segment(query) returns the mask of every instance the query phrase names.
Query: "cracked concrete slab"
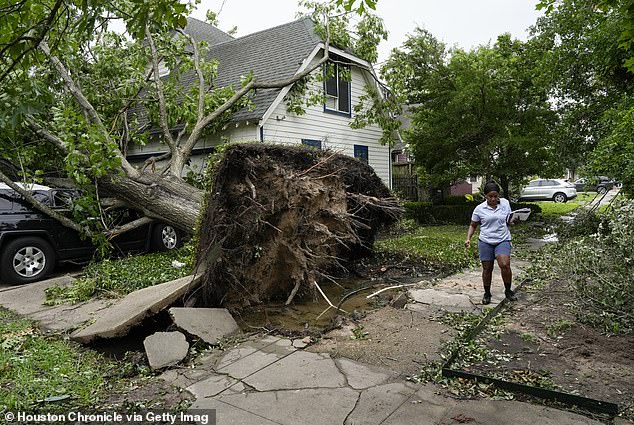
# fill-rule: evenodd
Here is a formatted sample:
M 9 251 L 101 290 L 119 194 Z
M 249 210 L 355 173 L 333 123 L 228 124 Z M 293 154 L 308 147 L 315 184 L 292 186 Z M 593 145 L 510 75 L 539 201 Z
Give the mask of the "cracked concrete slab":
M 337 388 L 345 386 L 346 382 L 343 375 L 330 357 L 326 355 L 301 351 L 297 351 L 271 364 L 259 371 L 242 380 L 259 391 L 265 391 L 289 389 L 316 388 Z
M 195 360 L 196 367 L 206 367 L 214 370 L 218 370 L 238 361 L 241 359 L 262 349 L 269 345 L 277 343 L 282 339 L 278 337 L 267 336 L 254 339 L 252 338 L 239 344 L 239 345 L 230 350 L 220 353 L 215 353 L 203 355 Z
M 186 388 L 194 384 L 199 381 L 203 380 L 214 374 L 214 373 L 201 368 L 194 369 L 181 367 L 167 370 L 158 376 L 168 383 L 182 388 Z
M 267 345 L 258 350 L 242 356 L 239 360 L 226 363 L 220 362 L 225 365 L 216 369 L 217 372 L 227 374 L 237 379 L 242 379 L 291 354 L 296 351 L 290 344 L 285 345 L 284 340 L 278 340 L 278 341 Z
M 54 307 L 42 305 L 46 299 L 45 290 L 53 285 L 57 285 L 63 287 L 70 285 L 75 279 L 67 275 L 35 282 L 30 284 L 9 286 L 0 290 L 2 302 L 3 306 L 21 315 L 30 315 L 34 313 L 53 309 Z
M 126 335 L 131 328 L 141 323 L 143 319 L 167 308 L 184 295 L 199 285 L 199 281 L 190 275 L 179 279 L 134 291 L 107 309 L 105 313 L 98 316 L 96 322 L 85 328 L 77 331 L 71 335 L 71 339 L 81 343 L 89 343 L 99 338 L 113 338 Z
M 178 307 L 172 307 L 168 311 L 176 326 L 190 334 L 198 337 L 207 343 L 213 345 L 217 345 L 222 338 L 239 332 L 240 330 L 236 322 L 227 309 L 221 308 L 200 308 Z
M 156 370 L 177 364 L 187 356 L 189 349 L 189 344 L 186 339 L 185 335 L 180 332 L 158 332 L 146 337 L 143 343 L 150 368 Z
M 32 319 L 38 321 L 41 328 L 45 330 L 56 331 L 66 331 L 75 329 L 94 318 L 94 313 L 104 309 L 109 305 L 106 301 L 97 300 L 71 305 L 47 306 L 43 304 L 46 300 L 45 290 L 55 285 L 65 287 L 72 284 L 76 279 L 68 275 L 65 275 L 25 285 L 10 286 L 0 289 L 2 306 L 18 314 L 28 316 Z
M 193 394 L 197 399 L 213 397 L 239 382 L 239 381 L 227 375 L 219 374 L 215 374 L 205 379 L 197 382 L 187 387 L 186 390 Z
M 379 385 L 390 379 L 393 375 L 392 371 L 369 366 L 365 364 L 357 362 L 344 358 L 339 358 L 334 360 L 339 369 L 344 375 L 348 385 L 354 389 L 360 390 Z
M 215 410 L 216 418 L 216 424 L 229 425 L 251 425 L 255 424 L 262 425 L 280 425 L 278 423 L 271 421 L 261 416 L 212 398 L 208 398 L 204 399 L 198 399 L 190 407 L 187 412 L 194 415 L 197 411 L 205 410 L 203 411 Z
M 379 425 L 388 417 L 399 408 L 416 392 L 420 385 L 407 382 L 403 383 L 399 382 L 372 387 L 361 393 L 359 401 L 351 413 L 346 420 L 345 424 L 350 424 Z
M 424 289 L 409 289 L 409 297 L 418 303 L 436 306 L 452 312 L 470 312 L 477 308 L 476 307 L 468 295 L 460 293 L 451 293 L 441 289 L 433 288 L 428 288 Z
M 344 423 L 346 418 L 356 405 L 358 398 L 358 392 L 346 387 L 347 388 L 325 388 L 242 393 L 225 395 L 224 393 L 219 395 L 216 400 L 223 402 L 279 424 L 288 425 L 318 425 Z M 230 412 L 217 410 L 219 423 L 225 424 L 224 420 L 220 423 L 220 417 L 228 417 Z

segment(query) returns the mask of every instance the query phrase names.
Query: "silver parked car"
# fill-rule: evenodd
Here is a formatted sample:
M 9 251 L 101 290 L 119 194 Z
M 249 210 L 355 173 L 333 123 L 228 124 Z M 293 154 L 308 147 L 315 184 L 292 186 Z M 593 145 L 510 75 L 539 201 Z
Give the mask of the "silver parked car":
M 522 189 L 519 199 L 523 201 L 534 200 L 551 200 L 555 202 L 566 202 L 577 197 L 577 191 L 574 184 L 561 179 L 535 179 Z

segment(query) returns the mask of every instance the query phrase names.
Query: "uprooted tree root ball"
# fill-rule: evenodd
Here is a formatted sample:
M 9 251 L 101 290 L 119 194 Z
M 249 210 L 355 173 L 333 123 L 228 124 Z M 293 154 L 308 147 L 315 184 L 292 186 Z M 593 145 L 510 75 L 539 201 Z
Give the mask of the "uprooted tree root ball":
M 274 299 L 290 303 L 295 296 L 315 289 L 315 284 L 345 272 L 348 261 L 370 254 L 377 230 L 399 219 L 402 211 L 397 201 L 369 166 L 353 158 L 330 151 L 321 151 L 310 148 L 254 144 L 242 144 L 229 147 L 216 172 L 212 189 L 201 224 L 198 263 L 205 267 L 202 289 L 203 303 L 207 306 L 225 306 L 236 309 Z

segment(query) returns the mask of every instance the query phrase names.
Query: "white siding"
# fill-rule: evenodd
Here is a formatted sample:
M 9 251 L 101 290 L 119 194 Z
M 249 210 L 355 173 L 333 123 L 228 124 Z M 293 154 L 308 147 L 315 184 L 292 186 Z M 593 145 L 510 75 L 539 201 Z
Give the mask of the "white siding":
M 240 123 L 228 123 L 226 129 L 212 136 L 208 136 L 202 139 L 196 144 L 195 148 L 204 148 L 213 147 L 223 143 L 240 142 L 254 142 L 259 140 L 259 132 L 257 123 L 251 122 L 242 122 Z M 128 155 L 143 154 L 156 154 L 166 152 L 169 148 L 165 145 L 157 141 L 152 141 L 143 146 L 135 146 L 128 150 Z M 189 165 L 185 167 L 184 174 L 191 170 L 195 172 L 201 172 L 206 158 L 208 154 L 201 154 L 197 155 L 193 154 Z M 138 165 L 144 161 L 135 161 L 131 159 L 132 164 Z
M 302 139 L 320 140 L 323 148 L 331 149 L 354 157 L 354 145 L 368 146 L 369 164 L 388 187 L 391 187 L 390 162 L 390 148 L 379 143 L 382 133 L 381 128 L 375 124 L 359 129 L 353 129 L 349 126 L 352 117 L 325 112 L 322 104 L 307 108 L 305 115 L 299 116 L 288 113 L 284 100 L 277 105 L 263 125 L 263 137 L 265 143 L 301 144 Z M 241 122 L 236 127 L 236 123 L 230 123 L 225 130 L 218 134 L 200 141 L 195 147 L 199 148 L 212 147 L 224 142 L 251 142 L 261 140 L 257 122 Z M 373 82 L 372 77 L 366 72 L 352 66 L 351 73 L 351 106 L 356 105 L 363 94 L 365 85 Z M 157 142 L 151 142 L 144 146 L 138 146 L 130 150 L 130 154 L 163 152 L 168 149 Z M 191 163 L 195 171 L 200 171 L 206 155 L 192 156 Z M 322 90 L 322 82 L 314 82 L 314 89 Z
M 263 123 L 264 131 L 264 141 L 271 143 L 294 144 L 301 144 L 302 139 L 320 140 L 323 148 L 327 148 L 338 151 L 346 155 L 354 156 L 354 145 L 368 146 L 369 164 L 389 188 L 390 186 L 390 150 L 388 146 L 384 146 L 379 143 L 383 131 L 376 124 L 359 129 L 353 129 L 348 125 L 352 121 L 351 117 L 325 112 L 322 105 L 316 105 L 309 108 L 303 116 L 297 116 L 287 112 L 285 102 L 281 102 L 273 111 L 268 120 Z M 364 94 L 364 87 L 367 83 L 362 70 L 353 66 L 352 71 L 351 91 L 352 107 L 359 102 L 359 97 Z M 315 82 L 315 89 L 322 89 L 322 83 Z M 372 77 L 368 76 L 370 83 Z

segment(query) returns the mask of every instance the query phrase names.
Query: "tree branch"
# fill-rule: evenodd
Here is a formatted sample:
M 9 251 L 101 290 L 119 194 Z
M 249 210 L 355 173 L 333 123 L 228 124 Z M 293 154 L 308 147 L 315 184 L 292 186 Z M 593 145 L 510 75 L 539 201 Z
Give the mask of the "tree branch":
M 61 150 L 66 154 L 69 153 L 67 148 L 65 144 L 61 139 L 47 131 L 36 122 L 32 116 L 27 116 L 25 119 L 27 126 L 38 136 L 47 141 L 51 143 Z
M 8 68 L 0 75 L 0 82 L 2 82 L 13 70 L 22 59 L 24 57 L 33 50 L 37 49 L 49 30 L 51 25 L 64 1 L 62 0 L 57 0 L 48 15 L 39 26 L 41 28 L 41 32 L 34 38 L 21 36 L 4 47 L 0 53 L 0 57 L 14 45 L 26 40 L 32 41 L 32 45 L 20 53 L 16 59 L 12 61 Z
M 200 137 L 204 128 L 233 106 L 243 97 L 251 91 L 258 89 L 281 88 L 291 85 L 307 76 L 329 60 L 329 45 L 327 41 L 324 50 L 324 56 L 318 62 L 302 71 L 287 79 L 265 82 L 259 82 L 252 80 L 239 90 L 229 99 L 215 110 L 197 122 L 184 146 L 182 148 L 184 155 L 189 157 L 193 148 Z
M 175 142 L 170 132 L 167 120 L 167 116 L 166 105 L 162 81 L 159 72 L 159 58 L 155 43 L 148 25 L 146 25 L 146 39 L 147 37 L 151 49 L 154 80 L 157 92 L 159 107 L 159 115 L 160 125 L 167 145 L 172 153 L 174 153 L 176 148 Z
M 37 209 L 43 213 L 53 218 L 58 221 L 63 225 L 85 235 L 92 236 L 93 234 L 88 228 L 82 227 L 78 224 L 55 211 L 35 198 L 30 192 L 12 181 L 5 174 L 0 171 L 0 180 L 6 184 L 25 199 Z
M 81 91 L 76 85 L 65 67 L 57 57 L 51 54 L 50 49 L 46 42 L 41 42 L 39 47 L 50 60 L 64 82 L 67 89 L 77 102 L 81 108 L 87 115 L 91 121 L 98 126 L 105 138 L 107 143 L 113 143 L 107 130 L 97 112 Z M 139 173 L 126 159 L 117 147 L 114 154 L 120 159 L 122 169 L 130 176 L 137 176 Z
M 194 67 L 197 75 L 198 83 L 198 102 L 197 117 L 197 121 L 201 121 L 204 116 L 204 96 L 205 90 L 203 73 L 200 64 L 200 53 L 197 44 L 193 38 L 182 30 L 179 30 L 179 33 L 183 36 L 188 39 L 192 46 L 194 54 Z
M 138 219 L 121 226 L 118 226 L 106 232 L 106 235 L 109 241 L 110 240 L 122 234 L 142 226 L 153 222 L 154 220 L 148 217 L 142 217 Z

